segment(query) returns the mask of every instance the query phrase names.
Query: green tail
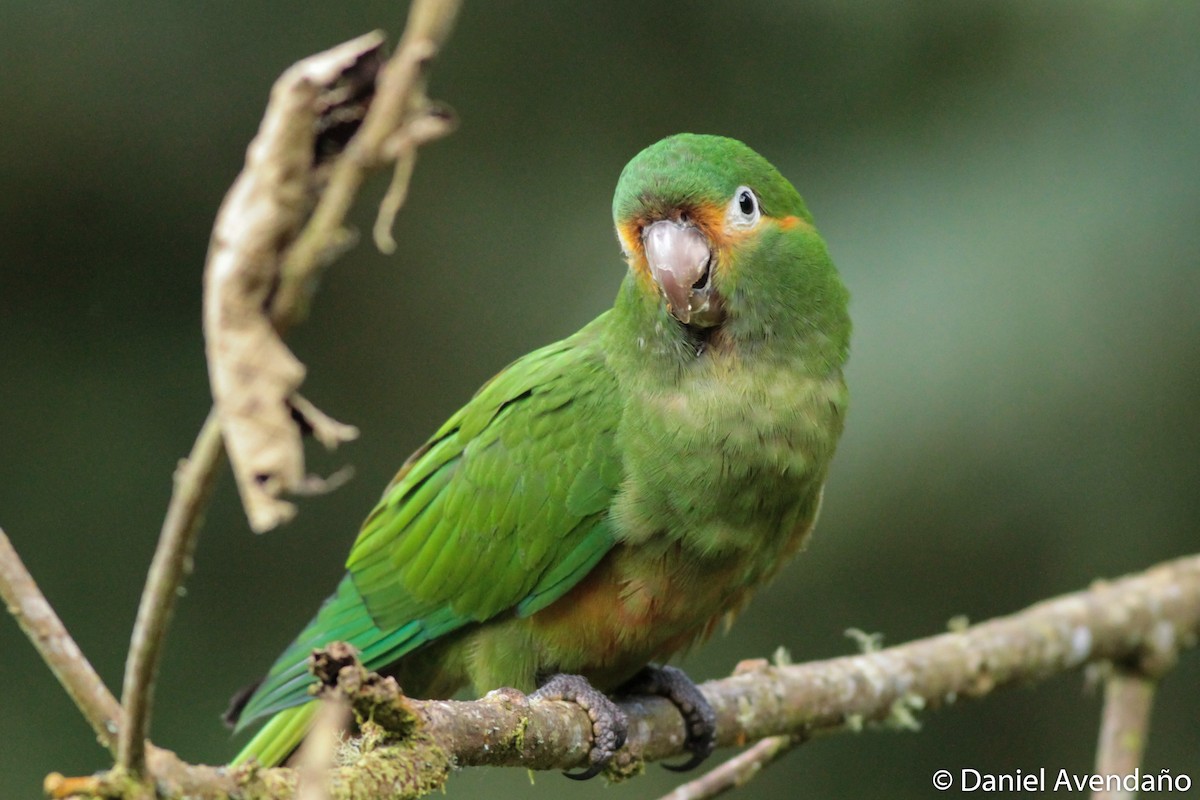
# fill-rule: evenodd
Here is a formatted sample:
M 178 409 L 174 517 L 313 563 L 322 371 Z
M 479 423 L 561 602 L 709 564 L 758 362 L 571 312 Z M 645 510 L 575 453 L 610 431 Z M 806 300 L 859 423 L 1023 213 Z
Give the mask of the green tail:
M 308 731 L 318 706 L 317 702 L 308 702 L 278 712 L 255 735 L 231 762 L 232 766 L 241 765 L 254 758 L 261 766 L 268 767 L 279 765 L 299 745 Z

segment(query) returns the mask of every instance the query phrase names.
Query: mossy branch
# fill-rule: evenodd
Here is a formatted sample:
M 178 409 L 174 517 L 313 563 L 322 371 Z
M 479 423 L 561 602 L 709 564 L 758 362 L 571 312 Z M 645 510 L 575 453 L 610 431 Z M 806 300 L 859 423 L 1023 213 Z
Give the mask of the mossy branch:
M 1034 683 L 1089 664 L 1116 662 L 1133 669 L 1169 666 L 1180 649 L 1194 646 L 1200 636 L 1200 555 L 1159 564 L 1150 570 L 1037 604 L 1015 614 L 894 647 L 807 664 L 774 666 L 764 660 L 744 662 L 732 677 L 707 683 L 700 687 L 717 712 L 717 744 L 728 748 L 782 735 L 795 740 L 868 728 L 912 728 L 914 716 L 923 710 L 985 696 L 1002 687 Z M 424 701 L 405 698 L 392 680 L 368 674 L 347 651 L 335 646 L 320 652 L 319 674 L 326 689 L 343 695 L 364 723 L 362 739 L 342 749 L 340 765 L 331 770 L 327 789 L 329 798 L 417 798 L 443 786 L 453 766 L 513 766 L 542 770 L 566 770 L 584 765 L 589 745 L 590 722 L 579 708 L 566 702 L 532 701 L 512 690 L 498 690 L 475 702 Z M 294 798 L 298 789 L 296 769 L 245 767 L 232 769 L 181 765 L 157 775 L 160 796 L 167 798 Z M 635 775 L 643 763 L 682 756 L 683 726 L 677 710 L 660 698 L 630 698 L 620 704 L 630 720 L 630 737 L 609 771 L 612 778 Z M 120 774 L 95 778 L 88 797 L 131 798 Z

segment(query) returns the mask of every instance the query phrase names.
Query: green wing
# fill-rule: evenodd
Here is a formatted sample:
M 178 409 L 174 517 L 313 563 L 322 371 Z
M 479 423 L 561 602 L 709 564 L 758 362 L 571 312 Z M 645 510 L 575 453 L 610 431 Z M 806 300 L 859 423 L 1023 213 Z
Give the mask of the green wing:
M 365 522 L 348 558 L 346 577 L 294 643 L 281 656 L 240 713 L 238 729 L 265 715 L 278 714 L 236 759 L 240 762 L 254 755 L 264 764 L 280 760 L 300 741 L 307 726 L 307 709 L 291 709 L 309 700 L 307 658 L 312 649 L 341 639 L 357 647 L 367 668 L 377 670 L 430 641 L 469 623 L 485 621 L 506 610 L 527 616 L 553 602 L 587 574 L 615 542 L 605 514 L 622 475 L 614 439 L 620 413 L 619 389 L 605 364 L 597 339 L 604 315 L 572 337 L 529 354 L 493 378 L 406 463 Z

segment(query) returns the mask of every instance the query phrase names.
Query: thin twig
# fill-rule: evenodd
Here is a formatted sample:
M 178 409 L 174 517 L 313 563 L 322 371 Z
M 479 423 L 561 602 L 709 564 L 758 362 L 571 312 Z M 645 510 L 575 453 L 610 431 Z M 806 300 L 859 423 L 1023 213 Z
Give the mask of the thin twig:
M 137 774 L 143 773 L 145 762 L 145 744 L 162 646 L 182 581 L 191 569 L 193 553 L 203 511 L 214 483 L 223 450 L 219 423 L 215 413 L 210 413 L 199 434 L 188 458 L 178 466 L 175 476 L 175 485 L 139 607 L 126 664 L 122 697 L 125 722 L 120 728 L 118 744 L 118 764 Z
M 370 170 L 401 155 L 388 143 L 407 135 L 404 129 L 406 123 L 422 119 L 441 119 L 443 123 L 437 133 L 426 129 L 420 139 L 423 143 L 451 131 L 452 121 L 441 107 L 433 107 L 424 96 L 424 70 L 439 52 L 449 35 L 461 4 L 460 0 L 415 0 L 410 8 L 407 24 L 396 53 L 380 72 L 374 100 L 358 131 L 348 144 L 345 152 L 333 165 L 326 187 L 311 217 L 285 256 L 271 315 L 277 327 L 284 329 L 307 314 L 309 292 L 329 260 L 327 256 L 331 244 L 344 240 L 343 223 L 360 186 Z M 402 157 L 396 168 L 410 174 L 412 166 Z M 390 200 L 385 211 L 393 214 L 397 207 Z M 390 192 L 399 191 L 394 185 Z
M 4 531 L 0 528 L 0 595 L 11 614 L 95 732 L 100 743 L 116 756 L 124 712 L 121 706 L 105 685 L 68 632 L 25 567 Z M 181 762 L 173 753 L 146 743 L 148 757 L 155 771 L 165 775 L 197 775 L 197 767 Z M 54 773 L 47 777 L 46 792 L 52 796 L 83 794 L 99 784 L 96 778 L 67 778 Z
M 1097 754 L 1095 774 L 1103 776 L 1130 775 L 1140 766 L 1148 733 L 1155 688 L 1155 680 L 1142 673 L 1116 667 L 1106 681 L 1104 702 Z M 1093 800 L 1126 800 L 1135 796 L 1138 792 L 1125 790 L 1123 780 L 1121 788 L 1098 790 L 1092 794 Z
M 116 735 L 122 715 L 121 707 L 92 667 L 42 594 L 4 532 L 0 529 L 0 594 L 11 613 L 58 680 L 92 727 L 102 745 L 116 753 Z
M 729 759 L 700 777 L 681 785 L 659 800 L 705 800 L 718 796 L 741 786 L 753 779 L 761 770 L 792 750 L 804 740 L 799 737 L 783 735 L 765 738 L 743 752 Z

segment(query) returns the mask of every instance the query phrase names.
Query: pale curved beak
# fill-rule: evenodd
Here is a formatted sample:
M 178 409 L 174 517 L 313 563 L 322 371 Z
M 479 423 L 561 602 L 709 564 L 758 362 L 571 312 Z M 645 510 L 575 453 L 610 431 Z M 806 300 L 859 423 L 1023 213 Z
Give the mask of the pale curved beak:
M 667 220 L 661 220 L 647 227 L 643 235 L 644 250 L 653 279 L 657 282 L 666 298 L 670 313 L 684 324 L 688 324 L 696 313 L 708 309 L 711 293 L 711 278 L 710 271 L 712 257 L 708 240 L 696 227 Z

